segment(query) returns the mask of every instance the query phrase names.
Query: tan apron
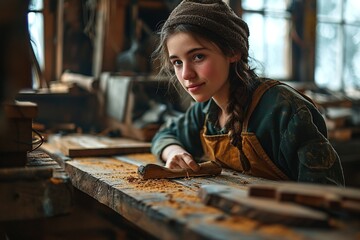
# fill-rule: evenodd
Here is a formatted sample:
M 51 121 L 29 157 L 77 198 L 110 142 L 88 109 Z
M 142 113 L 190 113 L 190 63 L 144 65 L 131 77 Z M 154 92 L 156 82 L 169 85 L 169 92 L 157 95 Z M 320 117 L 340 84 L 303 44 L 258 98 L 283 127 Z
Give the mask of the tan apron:
M 262 147 L 255 134 L 251 132 L 247 132 L 248 122 L 252 114 L 263 94 L 270 88 L 281 83 L 278 81 L 270 81 L 270 80 L 262 83 L 254 92 L 252 101 L 246 113 L 243 125 L 243 132 L 241 133 L 242 139 L 242 151 L 249 162 L 250 166 L 250 170 L 246 171 L 245 172 L 240 160 L 240 151 L 230 143 L 230 140 L 227 134 L 213 135 L 206 135 L 206 122 L 204 125 L 203 129 L 200 134 L 200 136 L 205 155 L 210 159 L 215 159 L 224 166 L 242 172 L 246 174 L 273 180 L 290 180 L 272 161 L 268 156 Z

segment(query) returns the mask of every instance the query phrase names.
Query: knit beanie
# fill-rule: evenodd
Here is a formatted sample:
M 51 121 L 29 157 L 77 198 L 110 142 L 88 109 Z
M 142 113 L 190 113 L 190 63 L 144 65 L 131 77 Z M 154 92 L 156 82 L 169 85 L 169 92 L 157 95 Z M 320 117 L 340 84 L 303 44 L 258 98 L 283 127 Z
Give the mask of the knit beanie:
M 248 52 L 249 46 L 248 40 L 249 34 L 249 29 L 246 23 L 225 3 L 221 0 L 183 0 L 171 13 L 162 28 L 163 32 L 167 28 L 171 28 L 180 24 L 188 24 L 202 27 L 209 31 L 214 33 L 220 37 L 223 37 L 233 49 L 241 49 L 246 52 Z

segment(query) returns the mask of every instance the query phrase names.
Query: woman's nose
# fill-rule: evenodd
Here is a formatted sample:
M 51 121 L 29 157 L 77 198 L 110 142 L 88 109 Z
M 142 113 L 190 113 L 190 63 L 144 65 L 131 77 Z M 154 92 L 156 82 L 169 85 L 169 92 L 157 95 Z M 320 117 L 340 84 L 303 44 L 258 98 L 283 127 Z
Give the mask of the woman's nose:
M 183 65 L 182 74 L 182 78 L 185 80 L 190 80 L 194 78 L 195 78 L 196 74 L 194 70 L 190 64 L 188 64 L 184 63 Z

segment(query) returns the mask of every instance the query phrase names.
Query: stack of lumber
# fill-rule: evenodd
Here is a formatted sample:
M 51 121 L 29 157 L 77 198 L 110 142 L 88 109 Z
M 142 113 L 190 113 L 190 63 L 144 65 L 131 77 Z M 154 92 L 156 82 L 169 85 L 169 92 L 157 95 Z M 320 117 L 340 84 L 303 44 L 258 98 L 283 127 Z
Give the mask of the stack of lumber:
M 360 214 L 360 190 L 353 188 L 344 188 L 317 184 L 299 183 L 283 182 L 285 183 L 263 183 L 250 185 L 247 190 L 237 188 L 232 186 L 220 185 L 202 185 L 199 191 L 199 196 L 205 204 L 218 208 L 231 215 L 244 216 L 259 220 L 265 223 L 280 223 L 286 225 L 313 227 L 329 227 L 338 220 L 358 218 Z

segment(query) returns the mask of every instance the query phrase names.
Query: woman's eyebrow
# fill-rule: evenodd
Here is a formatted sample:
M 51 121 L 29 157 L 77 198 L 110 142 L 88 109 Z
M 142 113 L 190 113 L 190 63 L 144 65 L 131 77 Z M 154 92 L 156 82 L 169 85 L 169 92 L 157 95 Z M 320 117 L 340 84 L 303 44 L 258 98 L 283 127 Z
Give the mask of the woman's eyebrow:
M 190 49 L 190 50 L 186 52 L 186 55 L 192 54 L 192 53 L 197 51 L 207 49 L 204 47 L 198 47 L 200 48 L 196 48 Z M 169 59 L 179 58 L 175 55 L 171 55 L 170 54 Z

